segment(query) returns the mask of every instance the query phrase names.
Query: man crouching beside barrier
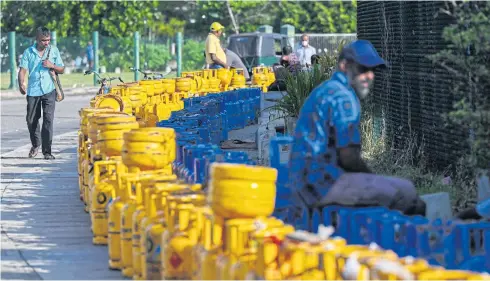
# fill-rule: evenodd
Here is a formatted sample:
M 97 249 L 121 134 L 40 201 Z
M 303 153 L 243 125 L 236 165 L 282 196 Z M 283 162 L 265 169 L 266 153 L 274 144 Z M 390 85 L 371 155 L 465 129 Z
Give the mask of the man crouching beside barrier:
M 391 209 L 399 210 L 408 215 L 425 215 L 426 204 L 420 199 L 412 182 L 404 179 L 373 174 L 361 157 L 361 146 L 360 127 L 361 109 L 360 100 L 367 96 L 373 83 L 374 77 L 374 69 L 381 66 L 385 66 L 385 62 L 379 55 L 370 42 L 363 40 L 357 40 L 345 46 L 340 55 L 336 72 L 332 76 L 330 80 L 323 83 L 313 90 L 301 109 L 295 130 L 290 163 L 290 182 L 293 193 L 308 207 L 317 207 L 329 205 L 358 206 L 384 206 Z

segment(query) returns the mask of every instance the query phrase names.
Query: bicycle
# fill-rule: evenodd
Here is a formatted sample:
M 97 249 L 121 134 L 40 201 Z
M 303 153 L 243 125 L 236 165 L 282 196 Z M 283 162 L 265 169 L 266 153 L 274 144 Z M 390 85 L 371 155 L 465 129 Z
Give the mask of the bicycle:
M 143 80 L 155 80 L 162 79 L 169 74 L 170 74 L 170 71 L 164 74 L 155 72 L 146 72 L 139 69 L 133 68 L 135 67 L 130 67 L 130 70 L 133 71 L 137 71 L 143 74 Z M 151 74 L 154 77 L 150 77 Z
M 101 85 L 101 86 L 97 93 L 97 96 L 101 95 L 106 94 L 109 92 L 110 88 L 110 86 L 108 88 L 108 84 L 111 85 L 113 85 L 110 83 L 114 80 L 118 80 L 122 83 L 124 83 L 124 81 L 120 78 L 122 77 L 109 77 L 105 78 L 101 77 L 99 73 L 96 71 L 92 70 L 88 70 L 84 72 L 84 75 L 94 74 L 99 78 L 97 81 L 97 83 Z

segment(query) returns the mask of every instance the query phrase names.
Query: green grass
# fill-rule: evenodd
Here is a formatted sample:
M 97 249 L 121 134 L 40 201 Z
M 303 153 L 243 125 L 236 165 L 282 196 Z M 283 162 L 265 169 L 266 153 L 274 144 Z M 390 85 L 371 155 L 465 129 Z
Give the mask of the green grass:
M 60 75 L 60 79 L 62 84 L 63 89 L 73 88 L 78 87 L 87 87 L 94 86 L 93 81 L 93 75 L 85 75 L 81 73 L 73 73 L 67 74 Z M 130 82 L 134 81 L 134 72 L 125 72 L 120 74 L 112 73 L 107 73 L 102 75 L 102 77 L 108 76 L 111 77 L 116 77 L 120 76 L 124 82 Z M 1 73 L 0 77 L 1 79 L 0 90 L 5 90 L 9 88 L 10 82 L 10 73 Z M 168 77 L 175 77 L 175 74 L 171 73 Z M 142 79 L 143 75 L 140 74 L 139 78 Z M 113 82 L 117 84 L 118 80 Z
M 457 173 L 451 175 L 451 183 L 448 184 L 442 183 L 446 173 L 444 171 L 438 172 L 432 172 L 426 169 L 426 163 L 422 148 L 423 146 L 415 144 L 414 138 L 408 139 L 403 149 L 397 150 L 392 147 L 390 141 L 382 138 L 375 141 L 373 137 L 372 119 L 364 118 L 361 125 L 363 148 L 363 157 L 374 173 L 382 175 L 394 176 L 408 179 L 413 181 L 420 195 L 439 192 L 448 192 L 450 196 L 452 205 L 454 210 L 458 211 L 469 206 L 473 205 L 476 197 L 476 189 L 474 180 L 466 176 L 465 165 L 464 160 L 459 160 L 457 164 Z

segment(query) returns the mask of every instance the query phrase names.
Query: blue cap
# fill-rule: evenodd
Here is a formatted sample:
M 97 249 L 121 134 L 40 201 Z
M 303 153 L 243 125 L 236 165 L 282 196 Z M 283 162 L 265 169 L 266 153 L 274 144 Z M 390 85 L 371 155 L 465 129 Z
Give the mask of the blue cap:
M 369 41 L 365 40 L 357 40 L 349 44 L 344 47 L 339 57 L 341 59 L 348 59 L 352 60 L 361 65 L 369 68 L 373 68 L 379 66 L 384 66 L 387 64 L 379 55 L 374 47 Z

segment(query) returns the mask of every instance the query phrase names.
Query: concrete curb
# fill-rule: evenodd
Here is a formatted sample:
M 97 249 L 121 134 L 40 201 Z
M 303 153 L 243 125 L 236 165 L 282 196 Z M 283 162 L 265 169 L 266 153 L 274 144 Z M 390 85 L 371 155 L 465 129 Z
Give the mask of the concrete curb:
M 80 96 L 91 95 L 95 96 L 97 92 L 100 87 L 85 87 L 81 88 L 72 88 L 66 89 L 64 90 L 65 96 L 65 101 L 67 97 L 74 96 Z M 25 99 L 26 97 L 20 94 L 21 93 L 17 90 L 1 90 L 0 96 L 2 101 L 3 100 Z
M 276 101 L 282 97 L 280 92 L 270 92 L 261 95 L 261 115 L 259 118 L 259 126 L 256 133 L 256 141 L 258 149 L 258 156 L 261 164 L 268 166 L 270 165 L 269 152 L 270 139 L 276 136 L 275 126 L 284 126 L 286 121 L 282 118 L 278 118 L 280 114 L 271 109 L 265 110 L 275 104 Z

